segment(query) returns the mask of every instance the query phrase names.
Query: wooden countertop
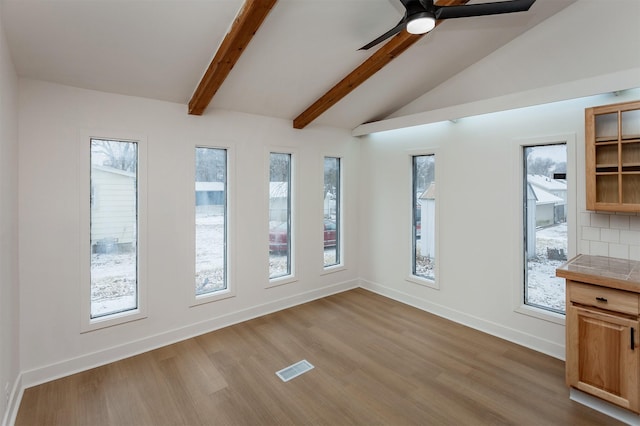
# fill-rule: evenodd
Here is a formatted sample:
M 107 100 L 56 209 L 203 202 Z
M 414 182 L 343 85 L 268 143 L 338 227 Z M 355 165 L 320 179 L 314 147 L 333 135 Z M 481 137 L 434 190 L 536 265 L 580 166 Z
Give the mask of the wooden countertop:
M 601 256 L 581 255 L 575 257 L 556 269 L 556 275 L 570 280 L 583 282 L 616 289 L 640 293 L 640 262 L 636 261 Z

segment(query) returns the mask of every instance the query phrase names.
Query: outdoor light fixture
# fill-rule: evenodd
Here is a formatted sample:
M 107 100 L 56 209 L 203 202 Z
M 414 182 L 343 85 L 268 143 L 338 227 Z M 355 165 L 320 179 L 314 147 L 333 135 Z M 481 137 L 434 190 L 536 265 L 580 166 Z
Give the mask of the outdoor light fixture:
M 410 16 L 406 24 L 406 29 L 409 33 L 414 34 L 424 34 L 432 30 L 435 26 L 435 18 L 434 14 L 427 11 L 422 11 L 414 14 Z

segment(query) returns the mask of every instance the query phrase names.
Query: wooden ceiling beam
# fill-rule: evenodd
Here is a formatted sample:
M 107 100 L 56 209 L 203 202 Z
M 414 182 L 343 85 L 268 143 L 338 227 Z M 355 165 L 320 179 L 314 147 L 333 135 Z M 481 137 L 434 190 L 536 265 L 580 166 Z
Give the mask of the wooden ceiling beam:
M 225 37 L 189 102 L 188 113 L 194 115 L 202 115 L 232 69 L 264 20 L 278 0 L 245 0 L 244 4 Z
M 392 38 L 359 66 L 316 101 L 297 117 L 293 121 L 293 127 L 301 130 L 377 72 L 389 63 L 426 34 L 415 35 L 403 30 Z M 462 5 L 468 3 L 469 0 L 447 0 L 437 2 L 439 6 Z M 442 20 L 436 20 L 436 26 L 442 23 Z

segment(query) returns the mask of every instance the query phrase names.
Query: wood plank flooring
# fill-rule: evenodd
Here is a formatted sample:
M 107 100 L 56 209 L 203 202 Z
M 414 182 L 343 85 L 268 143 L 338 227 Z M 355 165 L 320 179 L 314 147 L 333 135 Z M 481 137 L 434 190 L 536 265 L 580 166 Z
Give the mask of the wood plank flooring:
M 25 390 L 17 418 L 16 425 L 336 425 L 615 425 L 621 423 L 570 400 L 564 384 L 564 362 L 432 315 L 362 289 L 355 289 L 213 332 L 156 350 Z M 277 378 L 275 372 L 302 359 L 308 360 L 316 368 L 286 383 Z

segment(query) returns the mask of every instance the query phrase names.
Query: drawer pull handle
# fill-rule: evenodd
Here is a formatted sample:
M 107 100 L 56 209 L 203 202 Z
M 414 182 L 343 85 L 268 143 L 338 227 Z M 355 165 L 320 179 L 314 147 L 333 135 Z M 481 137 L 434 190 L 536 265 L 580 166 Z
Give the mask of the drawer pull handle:
M 602 297 L 596 297 L 596 300 L 599 302 L 606 303 L 609 301 L 606 298 Z
M 633 327 L 631 327 L 630 332 L 630 342 L 631 350 L 634 350 L 635 348 L 635 331 Z

